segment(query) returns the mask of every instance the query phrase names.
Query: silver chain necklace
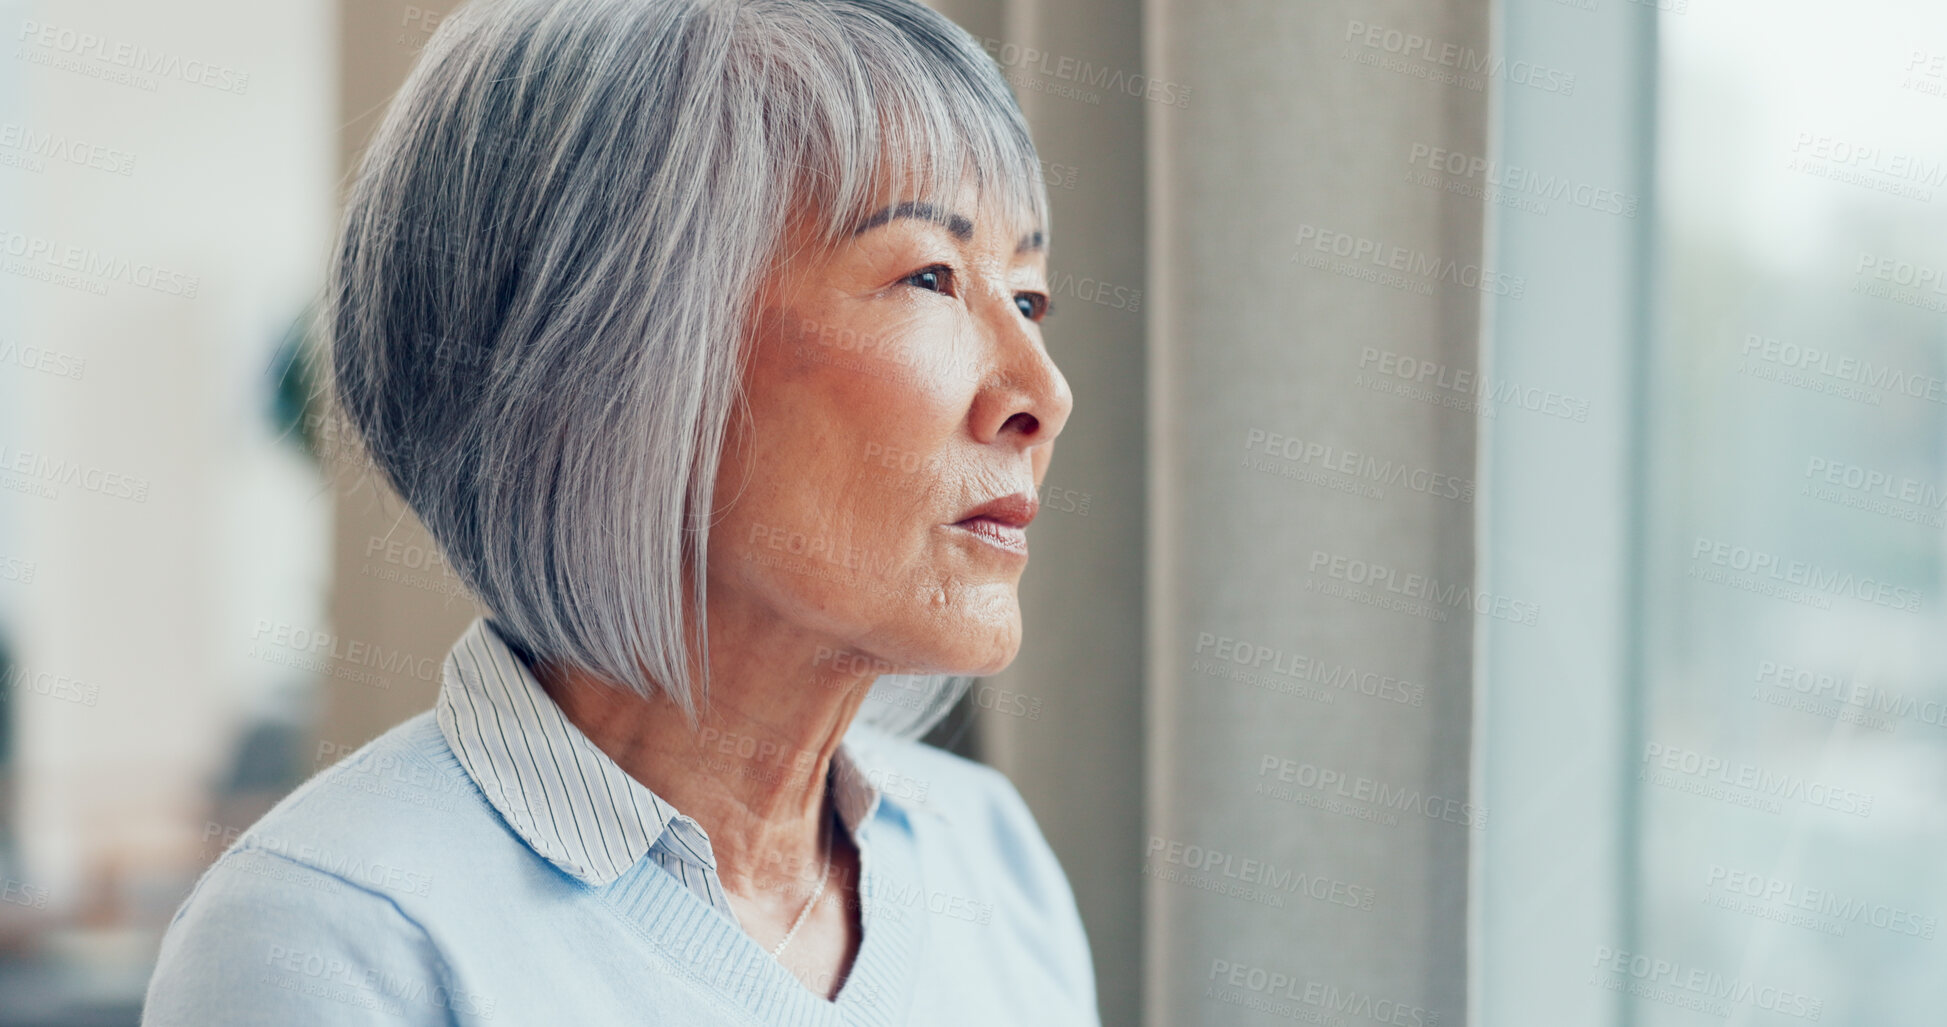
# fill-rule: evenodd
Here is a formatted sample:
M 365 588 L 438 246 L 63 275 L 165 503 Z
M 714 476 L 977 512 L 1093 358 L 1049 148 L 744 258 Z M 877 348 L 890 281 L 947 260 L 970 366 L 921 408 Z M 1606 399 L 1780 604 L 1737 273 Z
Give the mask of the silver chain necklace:
M 828 844 L 824 846 L 823 864 L 818 885 L 802 910 L 783 938 L 771 952 L 774 958 L 779 956 L 784 949 L 794 937 L 822 895 L 829 875 L 832 846 Z M 821 824 L 821 839 L 824 834 L 824 828 L 829 826 L 830 817 L 826 817 L 825 824 Z

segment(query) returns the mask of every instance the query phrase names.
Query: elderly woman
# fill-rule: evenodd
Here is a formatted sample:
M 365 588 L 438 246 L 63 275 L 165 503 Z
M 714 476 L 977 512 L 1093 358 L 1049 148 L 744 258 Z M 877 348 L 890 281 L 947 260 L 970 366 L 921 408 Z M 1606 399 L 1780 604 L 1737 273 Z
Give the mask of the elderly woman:
M 977 676 L 1007 667 L 1018 649 L 1025 529 L 1072 396 L 1045 348 L 1047 203 L 1026 125 L 997 68 L 966 33 L 911 0 L 515 0 L 474 5 L 444 21 L 378 134 L 352 189 L 328 299 L 337 395 L 370 452 L 489 611 L 453 647 L 436 707 L 405 722 L 294 792 L 239 840 L 201 880 L 167 933 L 144 1016 L 152 1024 L 1094 1024 L 1098 1020 L 1088 947 L 1068 882 L 1020 796 L 1000 773 L 913 741 Z

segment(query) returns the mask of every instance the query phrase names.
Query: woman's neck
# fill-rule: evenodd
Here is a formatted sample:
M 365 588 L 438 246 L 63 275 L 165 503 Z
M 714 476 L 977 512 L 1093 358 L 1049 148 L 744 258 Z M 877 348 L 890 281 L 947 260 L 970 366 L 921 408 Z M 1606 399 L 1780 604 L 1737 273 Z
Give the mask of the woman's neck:
M 625 771 L 704 828 L 725 889 L 745 895 L 803 896 L 800 883 L 815 877 L 826 850 L 819 844 L 822 818 L 835 815 L 826 783 L 832 759 L 877 673 L 834 673 L 830 646 L 813 645 L 794 652 L 780 644 L 714 644 L 709 699 L 693 732 L 676 705 L 660 695 L 646 699 L 570 668 L 538 667 L 536 677 L 571 722 Z

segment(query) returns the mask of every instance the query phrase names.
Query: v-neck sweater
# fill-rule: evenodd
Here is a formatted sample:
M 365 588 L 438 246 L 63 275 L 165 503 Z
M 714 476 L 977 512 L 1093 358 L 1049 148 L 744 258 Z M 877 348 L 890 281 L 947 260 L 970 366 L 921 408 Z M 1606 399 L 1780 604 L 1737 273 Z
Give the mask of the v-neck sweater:
M 678 1025 L 780 1025 L 784 1027 L 890 1027 L 894 1024 L 1099 1026 L 1089 949 L 1070 886 L 1018 791 L 997 770 L 857 723 L 844 739 L 848 757 L 880 792 L 853 833 L 859 845 L 862 940 L 834 1002 L 811 990 L 698 890 L 645 853 L 608 880 L 591 882 L 536 849 L 467 770 L 430 710 L 413 717 L 299 787 L 248 831 L 203 875 L 170 924 L 145 1003 L 143 1024 Z M 510 805 L 535 811 L 544 801 L 538 792 Z

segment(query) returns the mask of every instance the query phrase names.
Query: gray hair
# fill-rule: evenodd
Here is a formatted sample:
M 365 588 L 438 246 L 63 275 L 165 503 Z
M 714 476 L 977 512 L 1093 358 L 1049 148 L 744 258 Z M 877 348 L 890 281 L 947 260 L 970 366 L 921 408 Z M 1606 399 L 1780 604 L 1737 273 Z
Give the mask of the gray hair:
M 869 214 L 888 175 L 917 187 L 919 196 L 952 196 L 966 176 L 1016 224 L 1048 230 L 1047 192 L 1024 118 L 995 62 L 965 30 L 912 0 L 481 0 L 442 21 L 364 156 L 349 194 L 324 309 L 338 401 L 375 463 L 421 519 L 510 642 L 530 656 L 570 665 L 648 697 L 662 689 L 693 724 L 709 696 L 707 659 L 693 675 L 686 640 L 704 654 L 707 532 L 727 418 L 745 405 L 740 377 L 758 282 L 782 258 L 790 219 L 808 217 L 816 246 L 838 247 Z M 960 700 L 972 678 L 884 674 L 875 680 L 860 719 L 898 736 L 919 737 Z M 684 565 L 691 571 L 692 619 L 684 619 Z

